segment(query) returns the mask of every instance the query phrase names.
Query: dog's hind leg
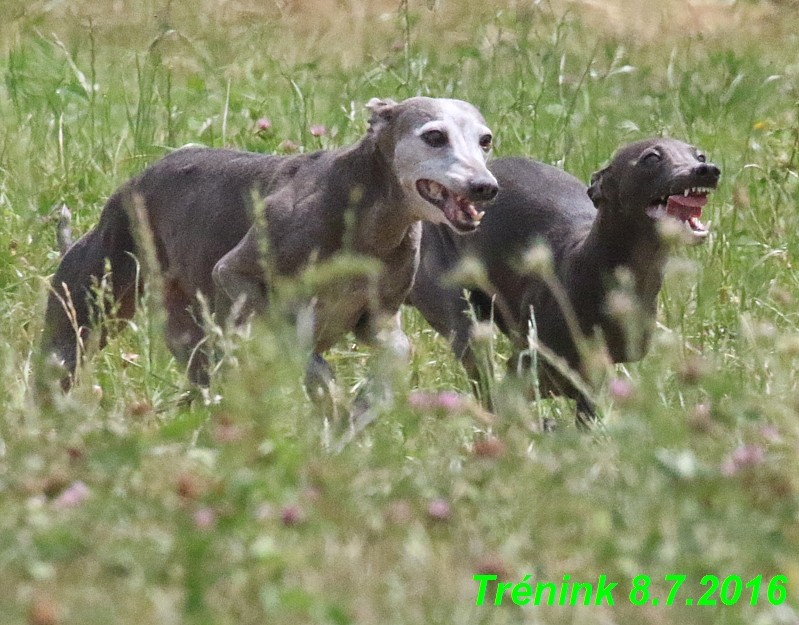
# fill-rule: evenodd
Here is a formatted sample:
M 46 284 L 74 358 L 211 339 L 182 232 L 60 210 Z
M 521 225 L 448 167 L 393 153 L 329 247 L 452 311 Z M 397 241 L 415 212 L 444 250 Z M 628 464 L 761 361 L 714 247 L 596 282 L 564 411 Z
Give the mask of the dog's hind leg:
M 134 314 L 136 302 L 138 268 L 134 256 L 135 246 L 121 196 L 114 195 L 103 210 L 99 224 L 73 245 L 66 253 L 52 281 L 47 306 L 40 355 L 41 365 L 52 358 L 67 371 L 60 381 L 62 390 L 68 390 L 74 382 L 74 375 L 81 353 L 89 338 L 92 327 L 103 314 L 113 314 L 118 319 L 130 319 Z M 98 302 L 96 290 L 102 282 L 107 262 L 111 267 L 112 301 Z M 106 328 L 101 328 L 100 347 L 105 344 Z M 42 390 L 40 382 L 49 387 L 49 381 L 37 379 L 37 389 Z M 43 372 L 40 367 L 37 377 Z
M 209 357 L 202 345 L 206 335 L 201 323 L 202 319 L 197 299 L 189 295 L 174 278 L 165 277 L 163 298 L 165 311 L 167 316 L 165 328 L 165 340 L 170 351 L 178 362 L 187 368 L 188 377 L 191 383 L 201 386 L 209 386 Z
M 218 322 L 223 323 L 227 321 L 227 316 L 233 304 L 244 297 L 243 306 L 240 312 L 240 319 L 246 319 L 251 312 L 262 313 L 267 307 L 267 287 L 263 268 L 260 259 L 260 236 L 257 227 L 253 226 L 235 247 L 216 263 L 212 271 L 212 277 L 216 293 L 216 311 Z

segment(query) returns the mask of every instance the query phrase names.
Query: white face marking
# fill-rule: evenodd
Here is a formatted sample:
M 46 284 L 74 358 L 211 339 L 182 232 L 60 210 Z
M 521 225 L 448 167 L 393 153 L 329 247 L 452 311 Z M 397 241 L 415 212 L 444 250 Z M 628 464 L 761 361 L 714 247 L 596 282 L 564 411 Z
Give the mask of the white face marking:
M 394 158 L 394 168 L 408 198 L 414 217 L 436 223 L 448 223 L 447 218 L 441 210 L 420 196 L 415 185 L 420 180 L 429 180 L 444 187 L 451 193 L 464 196 L 469 194 L 469 184 L 476 180 L 489 181 L 496 185 L 496 181 L 486 166 L 487 155 L 480 143 L 481 137 L 492 134 L 477 109 L 460 101 L 444 99 L 435 99 L 437 118 L 428 121 L 400 140 L 395 147 Z M 440 147 L 431 146 L 423 139 L 423 135 L 431 131 L 438 131 L 446 135 L 446 144 Z M 433 193 L 440 198 L 445 191 L 432 185 Z

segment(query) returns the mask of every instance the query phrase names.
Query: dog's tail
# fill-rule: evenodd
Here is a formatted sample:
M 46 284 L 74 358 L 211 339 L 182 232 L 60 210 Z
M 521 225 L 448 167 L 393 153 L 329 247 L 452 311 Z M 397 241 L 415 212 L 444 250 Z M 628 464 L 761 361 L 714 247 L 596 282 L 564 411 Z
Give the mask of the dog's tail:
M 136 247 L 126 206 L 127 191 L 123 190 L 111 196 L 104 208 L 97 226 L 76 242 L 64 253 L 62 261 L 52 281 L 46 311 L 36 384 L 38 393 L 48 387 L 53 374 L 46 373 L 55 364 L 61 366 L 60 381 L 62 389 L 67 390 L 71 387 L 80 356 L 89 339 L 90 332 L 103 316 L 113 314 L 115 318 L 128 319 L 133 316 L 136 304 L 138 268 L 135 257 Z M 105 326 L 101 328 L 100 345 L 105 342 Z M 110 286 L 105 293 L 103 285 L 109 282 Z M 107 262 L 111 273 L 106 275 Z

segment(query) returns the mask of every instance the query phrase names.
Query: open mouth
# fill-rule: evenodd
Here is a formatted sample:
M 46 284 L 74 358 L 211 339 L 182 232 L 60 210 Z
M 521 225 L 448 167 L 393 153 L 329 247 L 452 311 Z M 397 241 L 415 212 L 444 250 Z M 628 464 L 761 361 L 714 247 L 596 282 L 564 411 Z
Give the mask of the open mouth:
M 651 218 L 657 220 L 669 217 L 677 220 L 683 224 L 691 235 L 696 239 L 704 239 L 708 234 L 707 228 L 700 220 L 702 209 L 708 202 L 707 195 L 714 190 L 710 187 L 693 187 L 686 189 L 682 192 L 663 197 L 654 201 L 650 207 L 646 209 L 646 214 Z
M 485 213 L 476 209 L 473 203 L 469 199 L 454 192 L 437 182 L 427 179 L 421 179 L 416 182 L 417 190 L 421 197 L 441 210 L 453 228 L 464 233 L 474 231 L 479 225 Z

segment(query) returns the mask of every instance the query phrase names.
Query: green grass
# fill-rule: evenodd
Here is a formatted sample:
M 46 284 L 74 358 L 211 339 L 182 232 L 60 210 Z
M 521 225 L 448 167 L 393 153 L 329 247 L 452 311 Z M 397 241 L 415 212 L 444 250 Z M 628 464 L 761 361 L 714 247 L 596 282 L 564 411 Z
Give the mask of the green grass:
M 0 428 L 0 610 L 3 624 L 262 623 L 313 624 L 694 623 L 775 625 L 799 621 L 799 315 L 799 188 L 799 31 L 791 11 L 753 2 L 718 9 L 744 18 L 711 32 L 670 27 L 670 18 L 685 23 L 680 3 L 663 5 L 658 34 L 649 37 L 559 5 L 501 2 L 256 3 L 122 2 L 23 3 L 13 0 L 0 7 Z M 574 430 L 572 408 L 562 401 L 517 402 L 498 415 L 488 416 L 469 400 L 468 381 L 446 345 L 410 308 L 402 313 L 414 350 L 412 363 L 400 377 L 395 405 L 338 454 L 324 451 L 324 425 L 301 389 L 303 359 L 289 332 L 255 326 L 249 339 L 235 339 L 227 375 L 215 381 L 207 401 L 180 402 L 188 383 L 161 341 L 157 298 L 150 297 L 129 328 L 89 358 L 77 389 L 44 412 L 29 400 L 32 362 L 42 323 L 47 280 L 58 264 L 53 209 L 67 203 L 77 235 L 94 226 L 105 198 L 122 182 L 170 149 L 191 142 L 279 153 L 290 140 L 306 150 L 351 144 L 366 131 L 364 103 L 374 96 L 401 98 L 417 94 L 463 98 L 478 105 L 496 134 L 496 155 L 522 154 L 560 165 L 586 181 L 623 142 L 663 133 L 697 143 L 723 169 L 723 180 L 705 212 L 714 234 L 703 247 L 676 251 L 660 300 L 659 328 L 647 359 L 612 372 L 632 388 L 629 398 L 598 392 L 606 422 L 591 435 Z M 475 606 L 478 573 L 493 573 L 506 581 L 617 580 L 614 606 L 515 606 L 507 594 L 501 606 Z M 685 597 L 699 598 L 703 575 L 765 579 L 757 605 L 751 606 L 747 589 L 735 605 L 685 606 Z M 370 367 L 365 349 L 345 341 L 330 355 L 346 392 L 363 381 Z M 417 409 L 404 399 L 417 390 L 457 392 L 463 400 L 460 409 Z M 628 599 L 633 577 L 649 575 L 661 605 L 635 606 Z M 764 589 L 774 575 L 787 575 L 787 601 L 771 606 Z M 662 605 L 676 574 L 688 576 L 674 606 Z M 542 418 L 557 419 L 558 432 L 541 433 Z M 621 3 L 632 25 L 641 6 Z M 270 118 L 272 129 L 259 132 L 255 120 Z M 325 136 L 310 135 L 312 124 L 325 125 Z M 498 371 L 507 345 L 498 340 Z

